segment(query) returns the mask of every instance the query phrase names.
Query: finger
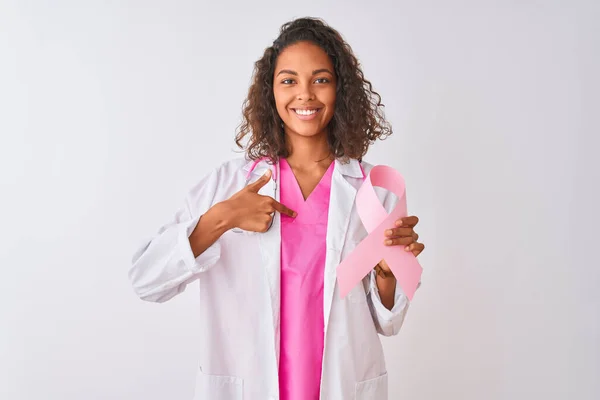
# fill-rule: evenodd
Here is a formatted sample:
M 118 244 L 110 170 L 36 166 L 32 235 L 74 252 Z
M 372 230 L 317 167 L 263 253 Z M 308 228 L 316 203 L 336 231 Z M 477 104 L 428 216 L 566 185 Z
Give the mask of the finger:
M 267 232 L 271 224 L 272 217 L 270 215 L 266 214 L 257 218 L 255 227 L 253 230 L 257 232 L 263 232 L 261 233 Z
M 411 251 L 412 252 L 414 256 L 418 256 L 424 249 L 425 248 L 424 244 L 416 242 L 414 242 L 409 245 L 405 247 L 406 252 L 407 251 Z
M 413 230 L 413 238 L 415 242 L 417 242 L 419 238 L 419 235 L 415 232 Z
M 412 244 L 414 240 L 411 235 L 410 237 L 394 238 L 390 238 L 386 239 L 384 243 L 386 246 L 401 245 L 402 245 L 406 246 Z
M 270 199 L 270 204 L 272 208 L 281 213 L 293 218 L 297 216 L 297 213 L 282 204 L 271 198 Z
M 414 232 L 412 228 L 395 228 L 387 230 L 385 232 L 386 237 L 409 237 L 414 235 Z
M 258 180 L 246 186 L 247 191 L 248 190 L 256 193 L 264 186 L 270 181 L 272 172 L 269 168 Z
M 418 217 L 414 216 L 409 216 L 400 219 L 396 221 L 396 226 L 399 227 L 411 227 L 411 228 L 417 225 L 419 221 Z

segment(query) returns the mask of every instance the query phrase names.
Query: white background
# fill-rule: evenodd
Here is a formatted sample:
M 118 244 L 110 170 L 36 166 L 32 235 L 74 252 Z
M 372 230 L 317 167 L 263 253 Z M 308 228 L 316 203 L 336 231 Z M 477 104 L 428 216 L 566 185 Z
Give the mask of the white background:
M 599 110 L 600 72 L 600 3 L 592 1 L 377 1 L 313 2 L 87 1 L 0 1 L 0 398 L 9 400 L 192 399 L 196 366 L 196 286 L 161 306 L 136 299 L 126 277 L 133 251 L 181 205 L 186 191 L 214 165 L 237 155 L 233 140 L 255 61 L 276 36 L 280 25 L 293 17 L 320 16 L 343 33 L 362 62 L 366 75 L 381 94 L 396 134 L 371 148 L 366 161 L 394 166 L 407 178 L 409 211 L 422 219 L 417 230 L 428 248 L 420 258 L 425 270 L 423 282 L 399 336 L 384 339 L 390 376 L 390 399 L 492 400 L 497 399 L 600 399 L 600 279 L 598 255 Z

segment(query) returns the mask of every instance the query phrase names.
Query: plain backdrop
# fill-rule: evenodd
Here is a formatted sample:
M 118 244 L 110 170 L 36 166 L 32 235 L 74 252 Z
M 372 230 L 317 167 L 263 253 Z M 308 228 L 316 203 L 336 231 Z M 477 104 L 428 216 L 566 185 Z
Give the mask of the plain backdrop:
M 213 166 L 238 155 L 233 140 L 255 61 L 277 36 L 280 25 L 296 16 L 321 16 L 344 35 L 360 59 L 366 75 L 383 98 L 395 135 L 371 148 L 365 160 L 397 168 L 407 179 L 409 212 L 422 218 L 417 230 L 427 247 L 420 260 L 426 271 L 400 335 L 383 339 L 390 377 L 390 400 L 600 399 L 600 279 L 598 255 L 598 217 L 600 82 L 600 4 L 596 1 L 304 1 L 300 2 L 236 1 L 0 1 L 0 398 L 8 400 L 192 399 L 197 353 L 196 285 L 166 304 L 145 303 L 135 297 L 126 276 L 134 250 L 181 206 L 186 191 Z

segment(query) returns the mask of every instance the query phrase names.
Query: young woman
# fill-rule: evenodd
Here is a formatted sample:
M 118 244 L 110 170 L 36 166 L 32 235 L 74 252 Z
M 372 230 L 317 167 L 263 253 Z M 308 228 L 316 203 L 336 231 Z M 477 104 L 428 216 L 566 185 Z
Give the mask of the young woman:
M 247 155 L 218 166 L 191 189 L 181 210 L 134 254 L 130 277 L 136 293 L 146 301 L 163 302 L 182 292 L 191 281 L 199 284 L 201 332 L 198 342 L 201 348 L 195 398 L 199 400 L 310 400 L 387 399 L 387 373 L 379 335 L 397 335 L 409 304 L 384 259 L 343 299 L 339 297 L 335 268 L 367 234 L 355 209 L 355 194 L 373 165 L 361 161 L 372 142 L 392 133 L 381 111 L 380 97 L 366 80 L 352 51 L 337 31 L 317 19 L 303 18 L 284 24 L 278 37 L 255 65 L 255 75 L 243 110 L 244 120 L 236 139 Z M 418 255 L 424 248 L 414 230 L 418 217 L 406 217 L 390 227 L 382 241 Z M 395 206 L 390 196 L 382 200 L 388 212 Z

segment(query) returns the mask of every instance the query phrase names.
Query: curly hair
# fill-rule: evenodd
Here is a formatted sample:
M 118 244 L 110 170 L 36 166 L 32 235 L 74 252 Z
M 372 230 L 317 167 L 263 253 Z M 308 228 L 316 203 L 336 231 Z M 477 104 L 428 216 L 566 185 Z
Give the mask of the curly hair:
M 334 115 L 327 128 L 329 149 L 334 157 L 345 159 L 352 158 L 361 160 L 366 153 L 370 145 L 378 139 L 384 139 L 392 133 L 391 125 L 385 119 L 380 95 L 374 91 L 370 82 L 365 78 L 359 62 L 352 50 L 339 33 L 319 18 L 300 18 L 286 23 L 282 26 L 278 37 L 270 47 L 266 48 L 263 55 L 255 64 L 252 82 L 243 105 L 243 120 L 238 129 L 235 140 L 239 148 L 245 149 L 248 157 L 253 160 L 263 157 L 267 157 L 273 160 L 289 156 L 283 129 L 283 122 L 276 109 L 273 87 L 274 73 L 277 58 L 285 48 L 298 42 L 305 41 L 315 44 L 324 50 L 332 61 L 337 79 L 336 96 Z M 241 143 L 246 135 L 250 135 L 246 147 Z

